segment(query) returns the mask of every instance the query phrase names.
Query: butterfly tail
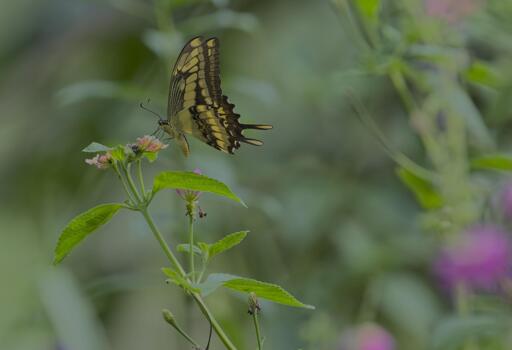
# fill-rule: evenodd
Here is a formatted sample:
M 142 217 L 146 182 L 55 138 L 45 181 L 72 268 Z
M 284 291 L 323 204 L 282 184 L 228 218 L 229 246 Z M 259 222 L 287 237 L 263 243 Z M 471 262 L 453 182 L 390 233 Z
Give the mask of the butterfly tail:
M 273 126 L 272 125 L 260 124 L 240 124 L 240 126 L 242 129 L 246 129 L 265 130 L 269 130 L 273 128 Z

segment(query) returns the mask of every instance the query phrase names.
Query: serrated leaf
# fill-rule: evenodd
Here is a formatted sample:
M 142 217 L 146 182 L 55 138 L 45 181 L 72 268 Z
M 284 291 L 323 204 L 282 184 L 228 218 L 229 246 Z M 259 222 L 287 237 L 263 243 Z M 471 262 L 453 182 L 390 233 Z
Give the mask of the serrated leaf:
M 450 317 L 439 322 L 432 335 L 432 350 L 454 350 L 458 349 L 469 339 L 478 339 L 479 337 L 492 336 L 506 332 L 507 328 L 507 322 L 503 318 L 489 315 L 470 315 L 462 317 Z
M 404 168 L 398 168 L 396 171 L 397 175 L 415 196 L 417 200 L 423 208 L 428 209 L 440 208 L 443 204 L 443 199 L 441 195 L 437 192 L 432 183 L 416 175 L 410 171 Z
M 305 304 L 298 300 L 288 292 L 278 285 L 228 274 L 210 274 L 205 282 L 194 286 L 201 290 L 202 295 L 206 296 L 214 291 L 219 287 L 222 286 L 235 291 L 246 293 L 255 293 L 258 298 L 265 299 L 269 301 L 289 306 L 314 309 L 314 306 Z
M 112 148 L 96 142 L 92 142 L 86 147 L 81 152 L 92 153 L 106 152 L 108 151 L 112 149 Z
M 238 197 L 223 183 L 217 180 L 191 172 L 162 172 L 155 177 L 153 188 L 153 194 L 163 189 L 180 189 L 213 193 L 214 194 L 225 197 L 240 203 L 245 206 L 244 202 Z
M 54 254 L 54 264 L 58 264 L 70 253 L 72 249 L 90 234 L 109 221 L 118 211 L 124 204 L 112 203 L 110 204 L 103 204 L 95 207 L 73 218 L 66 226 L 61 233 L 56 246 Z
M 190 244 L 179 244 L 177 247 L 177 251 L 180 252 L 190 253 Z M 193 252 L 196 254 L 200 255 L 202 254 L 202 250 L 196 246 L 193 246 Z
M 244 240 L 247 235 L 248 231 L 238 231 L 240 232 L 231 233 L 215 243 L 210 245 L 209 250 L 209 257 L 212 258 L 217 255 L 227 250 L 232 248 L 240 243 Z
M 162 268 L 162 272 L 169 278 L 168 280 L 173 283 L 187 291 L 197 293 L 201 292 L 199 291 L 201 290 L 197 288 L 192 286 L 185 278 L 180 275 L 174 270 L 170 268 Z
M 493 155 L 488 155 L 476 158 L 471 161 L 471 165 L 473 168 L 480 169 L 498 170 L 505 171 L 512 171 L 512 156 L 507 155 L 503 154 L 495 154 Z

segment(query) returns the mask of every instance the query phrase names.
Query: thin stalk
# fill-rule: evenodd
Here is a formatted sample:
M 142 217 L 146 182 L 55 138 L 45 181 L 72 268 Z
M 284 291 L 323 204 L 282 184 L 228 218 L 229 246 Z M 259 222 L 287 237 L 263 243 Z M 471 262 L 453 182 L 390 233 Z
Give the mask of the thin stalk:
M 139 183 L 140 188 L 142 193 L 143 198 L 147 197 L 146 196 L 146 192 L 143 175 L 142 170 L 142 163 L 141 159 L 138 159 L 137 162 L 137 175 Z
M 181 277 L 187 278 L 185 271 L 169 247 L 153 220 L 152 216 L 148 212 L 147 208 L 143 208 L 141 212 L 152 232 L 169 260 Z M 228 350 L 237 350 L 236 348 L 224 332 L 222 328 L 211 313 L 201 297 L 198 293 L 192 293 L 192 296 L 205 316 L 208 320 L 223 343 Z
M 192 282 L 195 282 L 195 272 L 194 253 L 194 224 L 193 226 L 194 220 L 193 213 L 189 213 L 189 262 L 190 274 Z
M 129 186 L 131 190 L 131 191 L 137 199 L 138 203 L 142 203 L 143 199 L 140 195 L 135 185 L 131 175 L 131 165 L 129 162 L 125 167 L 123 164 L 123 169 Z
M 136 202 L 129 189 L 125 180 L 122 176 L 116 163 L 114 161 L 113 166 L 113 168 L 115 171 L 119 179 L 122 184 L 126 195 L 131 203 L 136 203 Z
M 252 313 L 255 329 L 257 340 L 258 346 L 258 350 L 262 350 L 262 342 L 261 338 L 260 331 L 259 323 L 257 315 L 258 313 L 256 309 L 255 312 Z

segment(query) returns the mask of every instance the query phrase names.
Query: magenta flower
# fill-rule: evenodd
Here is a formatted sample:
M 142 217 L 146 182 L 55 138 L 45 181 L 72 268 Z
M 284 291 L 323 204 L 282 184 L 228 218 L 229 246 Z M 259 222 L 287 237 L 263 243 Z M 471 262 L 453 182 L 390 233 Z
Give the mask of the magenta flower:
M 498 199 L 501 210 L 501 211 L 506 219 L 512 220 L 512 182 L 510 182 L 505 185 L 500 194 Z
M 366 323 L 360 325 L 345 332 L 342 336 L 340 345 L 337 350 L 395 350 L 395 342 L 393 337 L 389 332 L 379 325 L 372 323 Z
M 157 138 L 153 136 L 148 135 L 144 135 L 144 136 L 136 139 L 136 143 L 135 144 L 137 148 L 143 152 L 150 152 L 154 153 L 159 152 L 159 151 L 168 147 L 168 145 L 163 143 Z
M 426 15 L 443 20 L 449 23 L 455 23 L 476 12 L 481 6 L 483 2 L 482 0 L 424 0 Z
M 457 285 L 462 284 L 468 288 L 490 290 L 495 289 L 499 283 L 508 277 L 511 271 L 512 253 L 512 247 L 510 237 L 505 231 L 498 227 L 493 225 L 485 225 L 471 228 L 461 235 L 458 240 L 443 250 L 434 264 L 434 269 L 443 284 L 449 288 L 453 288 Z
M 108 152 L 104 154 L 95 154 L 97 155 L 92 158 L 88 159 L 85 159 L 85 162 L 90 165 L 96 166 L 99 169 L 104 169 L 109 168 L 112 162 L 112 157 L 110 153 L 111 152 Z
M 188 202 L 192 202 L 196 201 L 201 194 L 201 192 L 199 191 L 195 191 L 179 189 L 176 189 L 176 193 L 184 200 Z M 202 171 L 198 168 L 196 168 L 193 172 L 199 175 L 202 175 Z

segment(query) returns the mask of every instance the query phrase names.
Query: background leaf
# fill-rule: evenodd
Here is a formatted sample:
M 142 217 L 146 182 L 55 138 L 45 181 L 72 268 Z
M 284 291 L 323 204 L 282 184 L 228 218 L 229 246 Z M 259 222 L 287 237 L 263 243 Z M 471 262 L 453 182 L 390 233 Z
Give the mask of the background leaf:
M 430 209 L 437 208 L 441 207 L 443 203 L 443 199 L 430 182 L 416 175 L 410 171 L 404 168 L 398 168 L 396 172 L 398 176 L 402 181 L 411 191 L 415 196 L 417 200 L 423 208 Z
M 227 250 L 232 248 L 240 243 L 244 240 L 247 235 L 248 231 L 240 231 L 228 235 L 223 238 L 215 243 L 211 244 L 209 247 L 209 257 L 212 258 L 217 255 Z
M 175 172 L 162 172 L 155 177 L 153 188 L 153 192 L 155 193 L 163 189 L 181 189 L 197 191 L 208 192 L 231 199 L 244 205 L 246 204 L 230 190 L 226 185 L 219 181 L 208 177 L 191 172 L 181 172 L 177 171 Z
M 112 148 L 96 142 L 92 142 L 86 147 L 82 150 L 82 152 L 91 153 L 105 152 L 111 150 Z
M 500 154 L 496 154 L 494 155 L 488 155 L 476 158 L 471 161 L 472 168 L 481 169 L 497 170 L 508 171 L 512 170 L 512 157 L 508 155 Z
M 55 249 L 54 264 L 58 264 L 70 253 L 72 249 L 91 233 L 109 221 L 123 205 L 118 203 L 113 203 L 111 204 L 103 204 L 93 208 L 79 215 L 70 221 L 61 233 Z

